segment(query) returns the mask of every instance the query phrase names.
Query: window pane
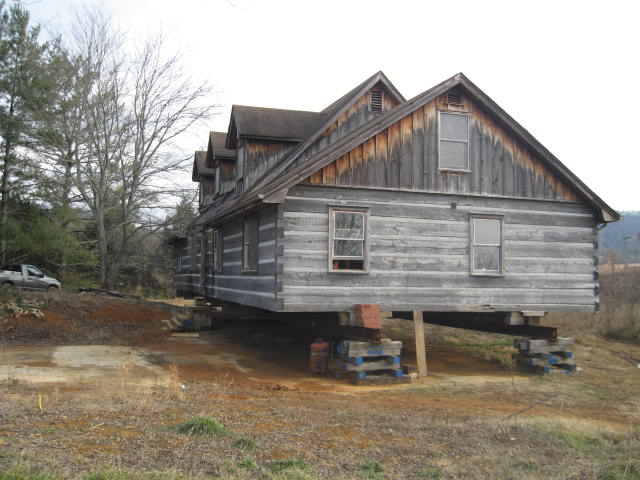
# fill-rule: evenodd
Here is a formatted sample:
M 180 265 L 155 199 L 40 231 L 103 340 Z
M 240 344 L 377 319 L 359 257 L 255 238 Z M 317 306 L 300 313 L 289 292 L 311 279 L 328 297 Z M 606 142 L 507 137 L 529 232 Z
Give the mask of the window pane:
M 468 117 L 465 115 L 460 115 L 441 113 L 440 119 L 441 121 L 440 140 L 455 140 L 467 142 L 468 140 Z
M 468 143 L 441 141 L 440 144 L 440 167 L 448 168 L 468 169 L 468 164 L 467 159 Z
M 500 219 L 492 219 L 476 218 L 474 221 L 474 244 L 479 245 L 501 245 L 500 232 Z
M 364 239 L 364 214 L 361 212 L 357 212 L 335 211 L 335 227 L 334 238 L 347 239 Z
M 476 246 L 474 249 L 474 271 L 489 271 L 496 272 L 500 271 L 500 247 L 495 246 Z
M 334 240 L 334 250 L 333 255 L 336 257 L 346 257 L 363 258 L 363 242 L 354 240 Z

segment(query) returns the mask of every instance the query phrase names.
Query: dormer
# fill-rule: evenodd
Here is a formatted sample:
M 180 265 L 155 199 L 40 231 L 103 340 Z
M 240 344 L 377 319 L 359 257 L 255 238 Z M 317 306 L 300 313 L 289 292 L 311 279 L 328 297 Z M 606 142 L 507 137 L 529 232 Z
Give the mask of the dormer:
M 322 117 L 321 113 L 314 112 L 233 105 L 225 148 L 236 150 L 235 187 L 235 196 L 241 195 L 257 181 L 277 160 L 290 151 L 299 143 L 308 137 L 312 131 L 316 128 Z
M 207 151 L 195 151 L 192 174 L 192 181 L 198 182 L 199 198 L 199 211 L 201 211 L 205 208 L 213 203 L 214 197 L 215 174 L 215 170 L 206 166 Z
M 235 181 L 236 155 L 236 150 L 226 147 L 227 132 L 210 132 L 206 160 L 207 167 L 214 169 L 214 176 L 213 195 L 214 203 L 218 203 L 226 195 L 234 189 Z

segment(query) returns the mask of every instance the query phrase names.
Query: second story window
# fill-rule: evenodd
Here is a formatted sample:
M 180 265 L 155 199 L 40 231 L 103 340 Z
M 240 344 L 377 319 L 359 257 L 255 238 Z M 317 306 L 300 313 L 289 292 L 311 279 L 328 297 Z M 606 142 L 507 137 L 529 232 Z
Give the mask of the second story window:
M 439 169 L 456 170 L 469 171 L 469 115 L 463 114 L 440 112 L 439 117 Z

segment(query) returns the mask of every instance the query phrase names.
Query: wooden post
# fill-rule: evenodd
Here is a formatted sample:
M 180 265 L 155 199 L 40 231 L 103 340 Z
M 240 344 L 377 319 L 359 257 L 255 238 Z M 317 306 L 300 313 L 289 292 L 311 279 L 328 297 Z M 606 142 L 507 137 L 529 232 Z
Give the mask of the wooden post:
M 428 376 L 427 368 L 426 353 L 424 329 L 424 325 L 422 311 L 413 311 L 413 315 L 415 331 L 415 337 L 416 355 L 418 371 L 418 377 Z

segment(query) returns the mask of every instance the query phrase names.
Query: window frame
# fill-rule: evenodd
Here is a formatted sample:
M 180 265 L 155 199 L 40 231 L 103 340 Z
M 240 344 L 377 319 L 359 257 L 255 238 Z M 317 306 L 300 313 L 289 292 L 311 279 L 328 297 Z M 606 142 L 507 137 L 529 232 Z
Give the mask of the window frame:
M 259 220 L 258 215 L 252 215 L 243 219 L 242 251 L 242 272 L 258 272 L 259 256 L 258 248 L 259 242 Z M 254 261 L 255 259 L 255 264 L 250 264 L 252 252 L 255 254 Z M 247 228 L 248 225 L 254 225 L 254 233 Z
M 438 169 L 441 171 L 447 171 L 469 173 L 471 172 L 470 167 L 470 147 L 471 117 L 467 112 L 448 111 L 438 110 Z M 467 136 L 466 141 L 453 140 L 447 139 L 442 139 L 442 121 L 443 115 L 454 115 L 467 117 Z M 466 167 L 464 168 L 449 166 L 442 166 L 442 142 L 465 143 L 467 147 L 466 150 Z
M 369 207 L 329 206 L 328 256 L 328 272 L 342 274 L 368 274 L 370 261 L 369 248 Z M 358 257 L 357 258 L 351 257 L 348 258 L 334 255 L 334 240 L 341 240 L 335 238 L 335 212 L 351 212 L 363 214 L 363 253 L 362 258 Z M 335 269 L 333 266 L 335 260 L 363 260 L 363 269 Z
M 504 276 L 505 238 L 505 228 L 504 215 L 484 214 L 470 214 L 470 233 L 469 242 L 470 248 L 469 261 L 470 275 L 475 276 L 479 276 L 500 277 Z M 499 231 L 500 235 L 500 242 L 498 245 L 494 244 L 475 244 L 475 221 L 478 219 L 483 219 L 498 220 L 500 223 Z M 475 270 L 475 246 L 497 246 L 499 249 L 498 262 L 499 260 L 499 270 Z

